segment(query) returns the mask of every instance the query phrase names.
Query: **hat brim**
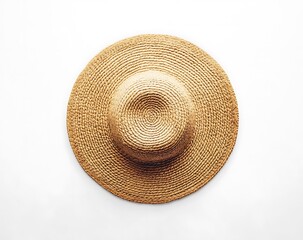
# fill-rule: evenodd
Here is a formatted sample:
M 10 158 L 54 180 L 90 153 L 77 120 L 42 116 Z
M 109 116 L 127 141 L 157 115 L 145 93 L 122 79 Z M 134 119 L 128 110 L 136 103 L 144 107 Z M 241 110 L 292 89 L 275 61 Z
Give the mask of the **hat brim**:
M 69 100 L 67 114 L 67 128 L 71 145 L 77 159 L 84 170 L 99 184 L 112 193 L 127 200 L 144 203 L 163 203 L 178 199 L 196 191 L 213 178 L 226 162 L 235 144 L 238 128 L 238 108 L 234 92 L 227 76 L 217 62 L 201 49 L 186 41 L 175 37 L 164 35 L 141 35 L 123 40 L 110 46 L 95 56 L 82 72 L 75 83 Z M 172 75 L 182 82 L 192 96 L 195 110 L 195 131 L 191 142 L 184 152 L 169 161 L 155 164 L 144 164 L 131 161 L 118 150 L 111 139 L 107 116 L 111 97 L 115 89 L 126 79 L 136 73 L 149 70 L 156 70 Z

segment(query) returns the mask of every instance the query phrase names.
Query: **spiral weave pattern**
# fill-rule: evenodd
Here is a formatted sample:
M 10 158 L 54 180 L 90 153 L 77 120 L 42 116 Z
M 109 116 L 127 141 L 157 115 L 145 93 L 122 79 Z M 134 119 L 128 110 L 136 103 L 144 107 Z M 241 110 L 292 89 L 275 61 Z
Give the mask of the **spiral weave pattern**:
M 131 201 L 146 203 L 164 203 L 183 197 L 197 190 L 207 183 L 221 168 L 228 158 L 235 144 L 238 128 L 238 111 L 236 99 L 230 83 L 222 68 L 206 53 L 191 43 L 175 37 L 163 35 L 142 35 L 123 40 L 110 46 L 97 55 L 86 67 L 77 79 L 70 97 L 67 114 L 67 126 L 70 142 L 76 157 L 83 168 L 96 182 L 115 195 Z
M 184 86 L 172 77 L 157 71 L 147 71 L 136 74 L 123 82 L 113 96 L 112 102 L 110 106 L 109 121 L 112 137 L 119 149 L 124 153 L 131 158 L 144 162 L 157 162 L 174 157 L 183 150 L 191 139 L 193 133 L 194 123 L 194 112 L 192 103 L 189 94 Z

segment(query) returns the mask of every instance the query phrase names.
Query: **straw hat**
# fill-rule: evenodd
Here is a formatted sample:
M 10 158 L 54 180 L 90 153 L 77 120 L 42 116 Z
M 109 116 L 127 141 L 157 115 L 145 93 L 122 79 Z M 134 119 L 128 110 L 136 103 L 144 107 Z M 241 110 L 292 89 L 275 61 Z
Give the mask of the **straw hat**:
M 164 35 L 140 35 L 113 44 L 94 57 L 82 72 L 75 83 L 69 100 L 67 114 L 67 126 L 70 142 L 76 157 L 84 170 L 100 185 L 117 196 L 132 201 L 146 203 L 163 203 L 178 199 L 196 191 L 212 179 L 225 163 L 231 153 L 235 143 L 238 129 L 238 111 L 236 99 L 231 85 L 224 71 L 210 56 L 193 44 L 175 37 Z

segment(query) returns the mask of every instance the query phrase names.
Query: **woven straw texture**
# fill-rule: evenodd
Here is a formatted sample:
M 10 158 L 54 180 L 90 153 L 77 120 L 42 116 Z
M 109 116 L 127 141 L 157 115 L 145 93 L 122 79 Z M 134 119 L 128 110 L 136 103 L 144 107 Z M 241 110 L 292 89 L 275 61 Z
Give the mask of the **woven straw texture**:
M 79 76 L 74 86 L 68 103 L 67 126 L 70 142 L 76 157 L 83 169 L 100 185 L 114 194 L 127 200 L 144 203 L 163 203 L 181 198 L 199 189 L 215 176 L 227 160 L 235 144 L 238 128 L 238 111 L 236 99 L 230 83 L 222 68 L 206 53 L 191 43 L 175 37 L 164 35 L 141 35 L 120 41 L 110 46 L 94 57 Z

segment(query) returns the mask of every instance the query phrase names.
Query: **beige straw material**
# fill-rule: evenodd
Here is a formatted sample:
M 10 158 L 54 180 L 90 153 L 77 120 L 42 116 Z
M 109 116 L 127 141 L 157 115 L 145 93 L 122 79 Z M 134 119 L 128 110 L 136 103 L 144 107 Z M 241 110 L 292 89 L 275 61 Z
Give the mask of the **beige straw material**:
M 67 115 L 67 125 L 70 142 L 76 157 L 84 170 L 100 185 L 117 196 L 132 201 L 144 203 L 163 203 L 178 199 L 196 191 L 213 178 L 226 162 L 235 144 L 238 128 L 238 111 L 236 99 L 230 82 L 221 67 L 206 53 L 191 43 L 175 37 L 164 35 L 142 35 L 123 40 L 108 47 L 93 58 L 80 75 L 73 88 L 69 101 Z

